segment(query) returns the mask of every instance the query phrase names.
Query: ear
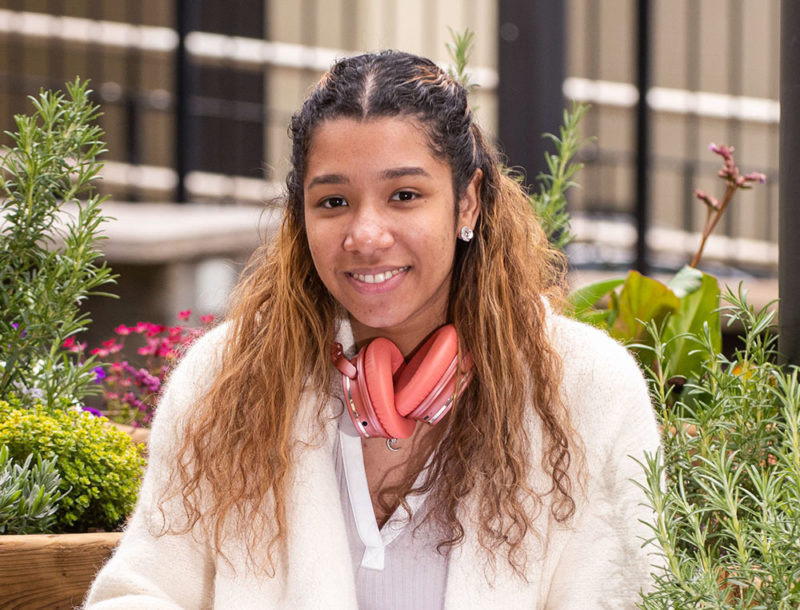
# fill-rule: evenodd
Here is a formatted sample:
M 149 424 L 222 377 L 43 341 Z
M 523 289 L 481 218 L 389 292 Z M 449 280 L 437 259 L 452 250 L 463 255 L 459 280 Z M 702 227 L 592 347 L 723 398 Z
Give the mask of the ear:
M 457 227 L 458 230 L 465 226 L 474 229 L 480 212 L 480 189 L 482 182 L 483 174 L 481 169 L 476 169 L 462 197 L 459 202 L 458 220 Z

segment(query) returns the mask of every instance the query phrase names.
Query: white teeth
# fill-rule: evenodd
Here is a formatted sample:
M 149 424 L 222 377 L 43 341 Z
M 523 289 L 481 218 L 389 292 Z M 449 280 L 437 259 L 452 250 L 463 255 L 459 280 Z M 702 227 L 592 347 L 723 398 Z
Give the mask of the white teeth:
M 352 277 L 364 283 L 371 284 L 379 284 L 403 272 L 409 268 L 407 267 L 402 267 L 391 271 L 375 274 L 367 274 L 351 273 Z

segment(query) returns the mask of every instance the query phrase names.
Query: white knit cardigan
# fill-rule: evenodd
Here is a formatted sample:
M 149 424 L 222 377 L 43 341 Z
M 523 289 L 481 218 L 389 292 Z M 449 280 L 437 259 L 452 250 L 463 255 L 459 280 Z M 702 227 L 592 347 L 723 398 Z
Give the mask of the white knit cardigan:
M 659 435 L 643 377 L 627 351 L 600 331 L 557 315 L 547 314 L 550 339 L 563 360 L 563 395 L 574 425 L 583 440 L 587 477 L 582 491 L 575 489 L 576 513 L 566 525 L 554 521 L 545 506 L 534 522 L 540 536 L 530 534 L 525 542 L 529 558 L 525 581 L 516 575 L 500 555 L 493 569 L 477 541 L 473 504 L 464 507 L 465 542 L 451 551 L 446 587 L 446 609 L 484 608 L 569 609 L 632 608 L 651 581 L 652 564 L 659 563 L 652 546 L 642 547 L 651 532 L 642 522 L 652 519 L 651 511 L 643 506 L 644 494 L 633 481 L 643 482 L 642 453 L 657 451 Z M 316 439 L 296 457 L 288 504 L 288 549 L 273 578 L 247 569 L 245 544 L 232 541 L 225 546 L 230 562 L 216 556 L 202 534 L 156 535 L 162 522 L 155 504 L 166 481 L 174 476 L 173 462 L 182 417 L 190 416 L 198 397 L 218 370 L 218 357 L 231 329 L 224 324 L 199 340 L 172 375 L 151 431 L 149 463 L 136 509 L 118 549 L 96 578 L 87 598 L 86 607 L 100 609 L 214 608 L 242 610 L 253 608 L 356 609 L 354 579 L 335 472 L 332 446 L 340 404 L 331 400 L 329 422 L 320 433 L 315 415 L 319 403 L 307 397 L 298 410 L 297 437 Z M 528 423 L 535 464 L 541 433 L 538 418 L 532 413 Z M 535 489 L 547 490 L 550 479 L 537 467 L 529 478 Z M 353 343 L 350 326 L 344 323 L 338 337 L 345 347 Z

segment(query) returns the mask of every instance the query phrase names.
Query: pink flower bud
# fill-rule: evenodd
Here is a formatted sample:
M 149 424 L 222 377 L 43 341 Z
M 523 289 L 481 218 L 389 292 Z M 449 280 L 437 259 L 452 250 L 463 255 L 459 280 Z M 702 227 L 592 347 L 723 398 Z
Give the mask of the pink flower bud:
M 766 184 L 766 176 L 762 173 L 756 172 L 752 172 L 747 174 L 743 177 L 744 181 L 749 182 L 756 182 L 760 184 Z
M 718 145 L 712 142 L 709 146 L 709 150 L 723 157 L 726 162 L 732 159 L 732 154 L 735 150 L 734 147 L 726 145 Z
M 695 194 L 696 197 L 708 206 L 714 209 L 719 209 L 720 207 L 719 201 L 714 197 L 709 195 L 700 189 L 696 189 Z

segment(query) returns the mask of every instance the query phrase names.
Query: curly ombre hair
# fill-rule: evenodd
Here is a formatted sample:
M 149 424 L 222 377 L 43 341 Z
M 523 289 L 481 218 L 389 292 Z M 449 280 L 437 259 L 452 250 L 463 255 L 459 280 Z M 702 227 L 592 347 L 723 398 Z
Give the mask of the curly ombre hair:
M 222 356 L 221 367 L 197 411 L 185 422 L 186 434 L 178 451 L 178 470 L 170 496 L 182 499 L 190 524 L 206 527 L 218 553 L 231 531 L 247 540 L 251 560 L 261 541 L 270 541 L 262 566 L 271 574 L 285 549 L 287 537 L 287 504 L 303 500 L 290 495 L 295 452 L 307 450 L 309 439 L 299 439 L 293 423 L 302 397 L 317 396 L 319 430 L 333 415 L 330 410 L 334 371 L 329 354 L 343 311 L 323 284 L 314 267 L 305 231 L 303 183 L 314 132 L 323 122 L 343 118 L 365 121 L 391 116 L 415 122 L 424 132 L 434 155 L 451 166 L 455 202 L 459 200 L 477 170 L 481 170 L 480 213 L 472 242 L 457 244 L 447 316 L 457 329 L 461 352 L 471 354 L 475 378 L 449 414 L 427 456 L 418 457 L 398 495 L 428 492 L 426 518 L 437 521 L 440 552 L 463 541 L 467 505 L 480 524 L 477 538 L 493 560 L 499 552 L 523 578 L 527 556 L 522 540 L 535 532 L 534 520 L 544 509 L 561 522 L 574 513 L 575 472 L 570 466 L 581 446 L 559 394 L 561 363 L 549 342 L 545 320 L 548 298 L 556 303 L 563 295 L 564 257 L 550 247 L 518 182 L 499 170 L 500 158 L 474 121 L 465 88 L 428 59 L 400 52 L 387 51 L 342 59 L 320 80 L 291 122 L 292 168 L 288 175 L 285 214 L 277 241 L 257 250 L 236 292 L 229 316 L 232 334 Z M 430 455 L 429 475 L 419 487 L 412 487 L 417 473 Z M 540 472 L 549 483 L 538 489 L 531 473 Z M 530 437 L 531 420 L 542 436 Z

